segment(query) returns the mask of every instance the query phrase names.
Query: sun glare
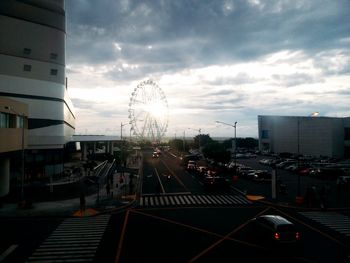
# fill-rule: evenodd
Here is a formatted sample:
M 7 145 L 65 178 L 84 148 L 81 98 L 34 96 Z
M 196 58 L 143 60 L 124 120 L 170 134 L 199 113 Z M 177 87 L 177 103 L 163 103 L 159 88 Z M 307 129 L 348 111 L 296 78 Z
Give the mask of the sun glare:
M 160 118 L 164 116 L 166 113 L 166 108 L 165 106 L 159 103 L 155 103 L 148 105 L 146 109 L 145 110 L 154 117 L 156 118 Z

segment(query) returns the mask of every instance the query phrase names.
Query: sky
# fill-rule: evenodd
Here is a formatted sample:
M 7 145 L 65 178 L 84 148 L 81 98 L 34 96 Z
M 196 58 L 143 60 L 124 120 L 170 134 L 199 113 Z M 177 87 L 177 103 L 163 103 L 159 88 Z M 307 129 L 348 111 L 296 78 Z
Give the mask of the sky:
M 314 112 L 319 112 L 319 116 L 350 117 L 349 97 L 350 92 L 350 0 L 342 0 L 163 0 L 67 0 L 66 5 L 67 32 L 66 47 L 66 72 L 68 79 L 69 94 L 75 107 L 76 119 L 76 134 L 93 134 L 120 135 L 121 123 L 125 135 L 130 134 L 129 115 L 129 102 L 136 87 L 145 80 L 153 80 L 165 94 L 168 108 L 166 137 L 195 136 L 200 131 L 213 137 L 234 137 L 234 127 L 216 122 L 220 121 L 232 125 L 237 121 L 237 137 L 258 137 L 257 115 L 307 116 Z

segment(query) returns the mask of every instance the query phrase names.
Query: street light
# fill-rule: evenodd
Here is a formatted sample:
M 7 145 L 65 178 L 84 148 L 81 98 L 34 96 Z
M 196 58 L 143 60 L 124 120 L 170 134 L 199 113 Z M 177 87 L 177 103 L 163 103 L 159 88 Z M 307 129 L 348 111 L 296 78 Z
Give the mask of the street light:
M 5 106 L 5 110 L 6 109 L 13 112 L 17 115 L 20 115 L 22 118 L 22 140 L 21 144 L 22 152 L 21 169 L 22 167 L 21 182 L 21 199 L 23 202 L 24 198 L 24 172 L 25 174 L 24 167 L 24 159 L 25 155 L 24 142 L 24 120 L 25 116 L 24 113 L 20 114 L 9 106 Z
M 237 167 L 236 160 L 236 147 L 237 149 L 236 144 L 237 146 L 236 141 L 236 132 L 237 122 L 235 122 L 233 126 L 233 124 L 226 123 L 221 121 L 216 121 L 216 123 L 218 123 L 233 127 L 234 127 L 234 157 L 235 175 L 236 173 L 237 168 L 236 165 Z
M 198 129 L 189 128 L 188 129 L 196 131 L 198 131 L 198 141 L 199 151 L 200 149 L 200 139 L 201 129 L 196 130 Z
M 121 132 L 121 159 L 120 157 L 122 163 L 123 161 L 123 147 L 124 149 L 123 145 L 124 147 L 123 142 L 123 135 L 122 137 L 123 126 L 126 126 L 128 123 L 123 124 L 122 121 L 120 126 Z M 126 164 L 124 161 L 124 166 L 125 168 Z
M 127 123 L 123 124 L 121 121 L 120 130 L 121 128 L 120 134 L 121 132 L 121 142 L 123 139 L 123 135 L 122 134 L 124 125 L 125 126 L 129 124 Z

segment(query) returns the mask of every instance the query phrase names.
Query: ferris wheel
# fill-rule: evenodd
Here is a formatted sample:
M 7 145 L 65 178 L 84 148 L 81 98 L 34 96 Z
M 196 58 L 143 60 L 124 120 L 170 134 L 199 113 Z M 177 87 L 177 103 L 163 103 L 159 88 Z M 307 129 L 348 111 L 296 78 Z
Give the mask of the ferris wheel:
M 168 126 L 168 103 L 165 95 L 161 88 L 152 80 L 146 80 L 137 85 L 132 94 L 129 105 L 129 119 L 133 133 L 136 136 L 140 139 L 147 139 L 159 142 L 163 136 L 164 136 Z

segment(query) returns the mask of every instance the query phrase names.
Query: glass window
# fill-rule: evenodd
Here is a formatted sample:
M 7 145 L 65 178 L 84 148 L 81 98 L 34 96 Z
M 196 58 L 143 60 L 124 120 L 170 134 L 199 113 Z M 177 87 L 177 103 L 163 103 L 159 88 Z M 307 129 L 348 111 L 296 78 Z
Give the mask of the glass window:
M 56 53 L 50 53 L 50 59 L 56 60 L 58 56 Z
M 31 53 L 31 49 L 27 48 L 24 48 L 23 50 L 23 54 L 26 55 L 32 54 Z
M 344 128 L 344 139 L 346 140 L 350 140 L 350 128 Z
M 58 71 L 57 69 L 51 69 L 50 74 L 53 75 L 57 75 Z
M 23 68 L 24 71 L 26 71 L 30 72 L 31 70 L 31 65 L 24 65 Z
M 22 128 L 23 126 L 23 117 L 21 116 L 16 116 L 16 128 Z
M 0 128 L 9 128 L 9 114 L 5 113 L 0 113 Z
M 264 139 L 268 139 L 269 137 L 268 130 L 262 130 L 261 133 L 261 138 Z

